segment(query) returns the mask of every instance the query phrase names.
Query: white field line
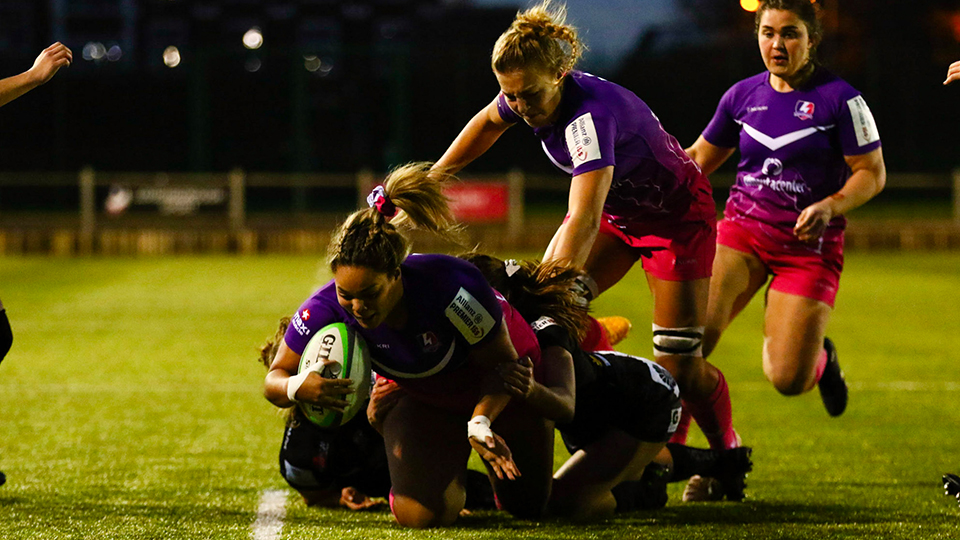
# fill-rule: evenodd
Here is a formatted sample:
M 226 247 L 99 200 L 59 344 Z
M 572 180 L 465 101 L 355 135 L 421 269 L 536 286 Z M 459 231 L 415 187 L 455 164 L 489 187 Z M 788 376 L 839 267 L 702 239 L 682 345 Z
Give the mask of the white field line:
M 279 540 L 283 527 L 283 522 L 286 512 L 287 492 L 282 490 L 266 490 L 261 495 L 256 519 L 252 525 L 251 540 Z

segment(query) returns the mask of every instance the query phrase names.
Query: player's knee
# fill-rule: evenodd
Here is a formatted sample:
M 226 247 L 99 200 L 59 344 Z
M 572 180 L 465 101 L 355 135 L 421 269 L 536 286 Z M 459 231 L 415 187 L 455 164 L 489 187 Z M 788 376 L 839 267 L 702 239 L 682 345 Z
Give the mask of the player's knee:
M 668 328 L 653 324 L 653 343 L 655 355 L 658 359 L 665 356 L 690 357 L 702 357 L 702 349 L 705 327 L 701 326 Z
M 448 526 L 455 522 L 459 514 L 459 508 L 454 509 L 448 505 L 444 508 L 430 508 L 416 500 L 412 498 L 396 494 L 391 508 L 395 519 L 400 526 L 418 529 Z
M 808 378 L 795 371 L 779 370 L 767 370 L 766 376 L 780 394 L 787 396 L 793 396 L 801 394 L 807 390 L 808 382 Z

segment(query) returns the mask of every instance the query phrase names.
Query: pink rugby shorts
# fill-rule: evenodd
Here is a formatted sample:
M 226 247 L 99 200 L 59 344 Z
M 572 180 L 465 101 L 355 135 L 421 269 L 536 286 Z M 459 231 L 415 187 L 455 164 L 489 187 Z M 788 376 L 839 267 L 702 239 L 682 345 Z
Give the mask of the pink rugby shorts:
M 602 220 L 599 233 L 617 238 L 629 246 L 638 249 L 643 269 L 656 278 L 669 281 L 688 281 L 710 277 L 716 249 L 716 228 L 714 219 L 665 223 L 628 223 L 624 225 L 616 224 L 611 216 L 604 214 Z
M 732 249 L 757 256 L 767 268 L 769 274 L 773 276 L 770 287 L 775 290 L 820 301 L 834 307 L 844 260 L 843 253 L 843 231 L 838 229 L 829 229 L 819 244 L 810 245 L 798 241 L 790 231 L 786 231 L 749 219 L 723 219 L 718 224 L 718 243 Z

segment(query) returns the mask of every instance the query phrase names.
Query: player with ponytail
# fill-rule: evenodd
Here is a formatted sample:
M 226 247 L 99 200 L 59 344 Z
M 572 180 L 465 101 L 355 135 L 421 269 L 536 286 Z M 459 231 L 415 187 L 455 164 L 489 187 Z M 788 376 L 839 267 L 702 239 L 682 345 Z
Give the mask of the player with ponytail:
M 567 217 L 544 252 L 544 261 L 562 261 L 587 272 L 580 288 L 588 300 L 615 285 L 639 259 L 654 300 L 653 341 L 655 358 L 677 380 L 686 409 L 694 416 L 713 448 L 732 448 L 741 444 L 733 428 L 729 390 L 721 371 L 704 360 L 701 350 L 712 264 L 716 246 L 716 213 L 709 181 L 643 101 L 625 88 L 574 68 L 584 49 L 575 29 L 565 22 L 565 7 L 547 1 L 518 14 L 510 28 L 496 41 L 490 65 L 502 91 L 468 123 L 437 163 L 437 169 L 455 173 L 486 152 L 509 127 L 522 121 L 533 128 L 551 162 L 571 176 Z M 585 349 L 594 348 L 592 343 L 583 343 Z
M 397 168 L 369 195 L 368 207 L 349 216 L 334 235 L 329 251 L 329 264 L 335 278 L 309 298 L 293 316 L 265 380 L 265 397 L 278 407 L 288 407 L 301 400 L 328 407 L 344 407 L 343 395 L 350 392 L 350 380 L 325 380 L 312 373 L 290 391 L 289 382 L 298 369 L 300 357 L 311 336 L 330 323 L 342 322 L 362 336 L 369 348 L 375 373 L 394 381 L 402 391 L 377 425 L 384 437 L 391 483 L 390 504 L 399 524 L 419 528 L 453 524 L 464 506 L 467 462 L 472 447 L 484 458 L 501 507 L 517 516 L 536 518 L 545 511 L 551 484 L 553 452 L 553 424 L 524 403 L 509 398 L 496 367 L 527 356 L 539 374 L 540 352 L 532 329 L 489 285 L 474 265 L 445 255 L 409 254 L 409 244 L 401 229 L 416 228 L 455 238 L 458 230 L 440 188 L 445 175 L 431 172 L 431 163 L 416 163 Z

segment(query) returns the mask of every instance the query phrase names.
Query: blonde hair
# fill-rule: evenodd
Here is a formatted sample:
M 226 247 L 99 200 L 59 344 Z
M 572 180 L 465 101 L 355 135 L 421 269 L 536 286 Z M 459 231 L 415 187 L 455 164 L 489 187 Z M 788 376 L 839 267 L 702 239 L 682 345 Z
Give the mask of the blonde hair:
M 547 72 L 564 74 L 573 69 L 586 48 L 578 37 L 576 29 L 566 23 L 566 4 L 552 5 L 551 0 L 544 0 L 540 4 L 518 13 L 510 28 L 499 37 L 494 46 L 491 63 L 493 70 L 499 73 L 508 73 L 518 70 L 535 69 Z
M 331 270 L 335 271 L 339 266 L 359 266 L 392 275 L 399 271 L 400 264 L 409 253 L 409 242 L 399 229 L 421 229 L 429 231 L 456 242 L 460 240 L 461 227 L 453 217 L 448 204 L 448 200 L 442 192 L 442 184 L 455 178 L 451 175 L 439 170 L 431 170 L 432 162 L 416 162 L 400 166 L 391 171 L 383 183 L 384 194 L 399 212 L 392 220 L 373 206 L 351 214 L 338 229 L 332 239 L 328 252 L 328 260 Z

